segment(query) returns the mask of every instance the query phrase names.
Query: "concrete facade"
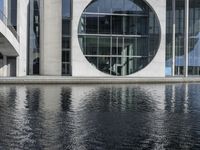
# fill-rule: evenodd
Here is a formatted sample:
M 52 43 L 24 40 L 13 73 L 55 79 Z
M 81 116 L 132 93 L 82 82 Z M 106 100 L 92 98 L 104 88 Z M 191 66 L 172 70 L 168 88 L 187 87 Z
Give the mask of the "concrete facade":
M 72 76 L 94 76 L 98 77 L 102 76 L 103 77 L 110 76 L 98 70 L 88 62 L 83 53 L 80 47 L 78 39 L 78 29 L 79 21 L 83 11 L 88 5 L 91 1 L 92 0 L 76 0 L 74 1 L 73 2 L 73 10 L 74 10 L 72 18 L 73 18 L 72 25 L 72 72 Z M 165 35 L 166 27 L 166 0 L 158 0 L 160 1 L 154 0 L 146 0 L 146 1 L 149 5 L 154 10 L 158 17 L 160 24 L 161 30 L 161 34 L 160 45 L 157 53 L 153 60 L 152 60 L 150 64 L 143 69 L 129 76 L 134 77 L 164 77 L 165 75 L 165 48 L 166 42 L 165 44 L 165 39 L 166 33 Z
M 40 43 L 42 43 L 40 46 L 41 51 L 40 52 L 40 74 L 43 75 L 54 75 L 61 76 L 61 52 L 62 46 L 61 48 L 62 41 L 61 36 L 62 38 L 62 33 L 61 35 L 62 29 L 62 10 L 62 1 L 60 0 L 49 1 L 47 0 L 41 0 L 40 2 L 41 18 L 40 22 L 41 34 L 41 38 Z
M 62 0 L 40 0 L 39 10 L 40 16 L 40 25 L 39 54 L 39 75 L 46 76 L 62 76 L 62 27 Z M 7 23 L 4 19 L 0 19 L 0 52 L 3 56 L 0 60 L 0 76 L 9 76 L 8 69 L 9 69 L 8 58 L 16 58 L 16 76 L 28 76 L 28 65 L 30 61 L 28 57 L 30 49 L 29 48 L 29 28 L 30 28 L 28 20 L 29 20 L 29 6 L 31 0 L 17 0 L 17 26 L 16 33 L 12 32 L 8 27 Z M 79 22 L 82 14 L 84 10 L 93 0 L 71 0 L 72 3 L 71 8 L 72 11 L 71 16 L 71 27 L 70 31 L 71 37 L 70 45 L 71 57 L 70 61 L 71 69 L 71 75 L 74 77 L 111 77 L 111 75 L 102 72 L 89 62 L 84 55 L 79 42 L 78 35 Z M 160 41 L 158 49 L 156 54 L 152 61 L 148 65 L 142 69 L 132 74 L 126 76 L 129 77 L 165 77 L 166 59 L 166 0 L 144 0 L 154 11 L 157 16 L 160 26 Z M 8 0 L 4 0 L 4 8 L 3 12 L 6 18 L 10 16 L 9 15 Z M 188 49 L 188 42 L 186 42 L 186 49 Z M 34 21 L 34 18 L 31 18 L 30 20 Z M 30 68 L 33 70 L 33 64 Z M 34 32 L 33 28 L 31 32 Z M 185 1 L 188 3 L 188 0 Z M 185 15 L 188 17 L 188 14 Z M 188 25 L 188 22 L 185 23 Z

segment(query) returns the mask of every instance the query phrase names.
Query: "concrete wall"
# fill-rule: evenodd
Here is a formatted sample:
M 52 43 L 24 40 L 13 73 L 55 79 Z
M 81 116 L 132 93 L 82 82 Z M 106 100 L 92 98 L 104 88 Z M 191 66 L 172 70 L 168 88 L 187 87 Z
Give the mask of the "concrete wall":
M 79 44 L 78 37 L 78 28 L 79 20 L 81 16 L 82 13 L 86 7 L 91 1 L 92 0 L 74 0 L 73 3 L 73 9 L 72 32 L 72 75 L 75 76 L 110 76 L 98 70 L 93 66 L 89 63 L 83 54 Z M 150 64 L 143 69 L 139 71 L 134 74 L 128 76 L 137 77 L 164 77 L 165 75 L 165 35 L 166 25 L 165 27 L 166 21 L 166 0 L 146 0 L 147 3 L 149 3 L 156 13 L 160 22 L 161 28 L 161 42 L 157 53 L 153 60 Z
M 62 40 L 62 33 L 61 35 L 62 27 L 62 0 L 41 0 L 40 3 L 41 16 L 40 21 L 41 22 L 40 27 L 41 31 L 40 38 L 40 74 L 43 75 L 56 75 L 60 76 L 61 74 L 61 58 L 62 46 L 61 48 Z
M 20 39 L 19 52 L 19 56 L 17 58 L 17 76 L 26 76 L 27 72 L 27 52 L 28 44 L 27 39 L 28 41 L 27 35 L 28 37 L 28 23 L 27 19 L 28 15 L 28 6 L 29 0 L 18 0 L 17 2 L 18 8 L 17 13 L 17 31 Z

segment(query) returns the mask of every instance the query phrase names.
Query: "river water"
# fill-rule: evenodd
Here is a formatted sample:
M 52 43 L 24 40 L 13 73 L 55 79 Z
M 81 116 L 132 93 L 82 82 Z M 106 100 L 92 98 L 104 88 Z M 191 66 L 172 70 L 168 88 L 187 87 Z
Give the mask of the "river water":
M 118 85 L 15 85 L 0 85 L 0 150 L 20 149 L 35 150 L 45 149 L 50 150 L 72 150 L 81 150 L 104 149 L 108 150 L 115 149 L 160 149 L 200 149 L 200 84 L 141 84 L 125 85 L 122 84 Z

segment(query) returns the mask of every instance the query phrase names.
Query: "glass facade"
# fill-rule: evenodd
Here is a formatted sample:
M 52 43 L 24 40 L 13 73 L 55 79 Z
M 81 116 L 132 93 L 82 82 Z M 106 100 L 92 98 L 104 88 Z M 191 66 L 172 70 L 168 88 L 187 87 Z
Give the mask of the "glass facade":
M 62 0 L 62 75 L 71 75 L 71 4 L 71 0 Z
M 0 9 L 1 13 L 4 13 L 4 0 L 0 0 Z
M 188 74 L 191 75 L 200 75 L 200 1 L 198 0 L 190 0 L 189 3 L 189 41 L 189 45 L 188 66 Z
M 147 66 L 156 54 L 160 41 L 160 26 L 157 17 L 154 12 L 144 1 L 138 0 L 93 0 L 84 11 L 80 19 L 78 33 L 80 46 L 81 46 L 83 53 L 89 62 L 102 72 L 112 75 L 119 76 L 129 75 L 134 73 L 142 69 Z
M 16 31 L 17 27 L 17 0 L 8 0 L 8 22 L 9 20 L 8 24 L 10 24 L 10 26 L 15 28 Z
M 198 0 L 189 0 L 189 4 L 190 5 L 186 6 L 186 1 L 184 0 L 167 0 L 167 28 L 166 33 L 167 31 L 166 38 L 166 75 L 200 75 L 200 44 L 199 40 L 200 26 L 200 1 Z M 186 12 L 185 13 L 187 7 L 189 11 L 188 21 L 185 16 Z M 188 22 L 188 33 L 184 33 L 187 29 L 185 25 Z M 188 49 L 184 46 L 188 43 L 189 44 L 189 48 Z M 186 41 L 187 37 L 190 40 Z M 175 37 L 173 40 L 173 36 Z M 188 61 L 188 63 L 185 62 Z
M 39 5 L 40 0 L 30 0 L 29 5 L 29 42 L 28 59 L 28 74 L 31 75 L 39 75 L 39 67 L 40 57 L 39 59 L 40 51 L 40 16 Z

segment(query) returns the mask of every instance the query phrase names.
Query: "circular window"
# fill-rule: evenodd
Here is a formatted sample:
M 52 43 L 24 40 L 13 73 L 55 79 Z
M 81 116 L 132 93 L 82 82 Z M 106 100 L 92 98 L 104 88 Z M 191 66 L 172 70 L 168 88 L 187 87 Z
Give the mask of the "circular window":
M 80 45 L 83 52 L 88 61 L 98 69 L 103 72 L 111 75 L 122 76 L 132 74 L 142 69 L 150 63 L 153 58 L 156 54 L 160 41 L 160 28 L 159 24 L 158 19 L 155 13 L 144 1 L 140 0 L 93 0 L 87 7 L 82 14 L 79 24 L 78 34 L 79 40 Z

